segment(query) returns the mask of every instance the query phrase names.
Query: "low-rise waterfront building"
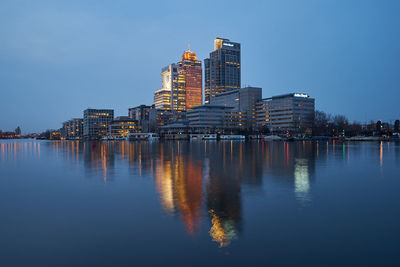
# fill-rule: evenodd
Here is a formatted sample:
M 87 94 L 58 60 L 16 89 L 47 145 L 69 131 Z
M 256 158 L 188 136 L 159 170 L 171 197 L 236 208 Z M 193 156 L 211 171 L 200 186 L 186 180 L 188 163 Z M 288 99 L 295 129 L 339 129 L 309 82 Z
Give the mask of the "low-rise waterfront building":
M 190 132 L 191 132 L 187 121 L 183 121 L 179 122 L 173 123 L 166 125 L 160 127 L 160 131 L 162 135 L 165 139 L 178 139 L 176 140 L 184 139 L 188 139 L 189 137 Z
M 267 126 L 271 132 L 301 133 L 311 133 L 314 121 L 315 105 L 315 100 L 306 94 L 300 93 L 292 93 L 288 94 L 275 96 L 263 99 L 257 103 L 257 113 L 256 118 L 257 126 L 261 128 Z
M 14 132 L 4 132 L 0 131 L 0 139 L 12 139 L 16 138 L 16 133 Z
M 61 138 L 61 131 L 59 130 L 55 130 L 57 131 L 52 131 L 51 130 L 49 139 L 52 140 L 60 140 Z
M 150 112 L 150 130 L 151 132 L 155 131 L 162 126 L 169 124 L 173 122 L 174 115 L 172 111 L 170 110 L 164 110 L 156 109 L 152 109 Z
M 231 133 L 235 131 L 242 130 L 246 129 L 248 121 L 247 114 L 246 112 L 236 111 L 230 110 L 226 110 L 225 113 L 223 122 L 224 130 L 225 132 L 229 132 Z
M 223 122 L 226 110 L 231 110 L 233 107 L 226 107 L 222 105 L 212 105 L 203 105 L 195 107 L 191 110 L 187 112 L 187 118 L 188 122 L 191 127 L 212 128 L 223 128 Z
M 143 132 L 149 132 L 151 127 L 150 128 L 150 124 L 151 110 L 154 109 L 154 106 L 140 105 L 140 106 L 129 108 L 128 115 L 129 117 L 137 122 L 137 126 L 140 127 Z
M 192 110 L 188 111 L 186 116 L 191 132 L 196 133 L 202 133 L 200 132 L 208 133 L 221 132 L 235 130 L 239 130 L 244 128 L 246 119 L 245 114 L 239 111 L 234 111 L 234 108 L 221 105 L 215 105 L 208 104 L 195 107 Z
M 243 115 L 245 115 L 245 121 L 243 126 L 251 130 L 256 127 L 256 106 L 258 102 L 262 99 L 262 88 L 254 87 L 246 87 L 244 88 L 238 89 L 225 92 L 215 95 L 211 100 L 211 104 L 216 105 L 222 105 L 228 107 L 233 107 L 232 112 L 239 112 Z
M 103 136 L 107 136 L 109 132 L 109 126 L 111 122 L 114 118 L 114 110 L 110 109 L 84 109 L 83 128 L 83 135 L 85 139 L 93 140 L 102 138 Z
M 126 116 L 119 116 L 121 117 L 117 117 L 112 121 L 111 122 L 109 128 L 109 137 L 112 139 L 125 139 L 129 133 L 136 133 L 141 132 L 141 128 L 137 125 L 137 121 L 130 118 Z
M 70 139 L 81 139 L 83 136 L 83 119 L 81 118 L 74 118 L 63 123 L 63 125 L 61 129 L 61 135 L 63 138 Z

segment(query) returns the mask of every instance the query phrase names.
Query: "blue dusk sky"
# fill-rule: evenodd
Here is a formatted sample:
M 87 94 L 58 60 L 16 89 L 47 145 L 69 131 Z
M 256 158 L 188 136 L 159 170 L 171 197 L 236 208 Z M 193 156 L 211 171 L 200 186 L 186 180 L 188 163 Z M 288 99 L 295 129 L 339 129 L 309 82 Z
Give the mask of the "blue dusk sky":
M 263 98 L 291 92 L 305 92 L 316 99 L 316 109 L 335 114 L 344 114 L 350 119 L 362 122 L 381 119 L 387 121 L 399 119 L 400 79 L 400 1 L 378 0 L 330 0 L 218 1 L 53 1 L 36 1 L 1 0 L 0 5 L 0 129 L 6 131 L 21 126 L 23 133 L 60 128 L 62 122 L 74 117 L 82 117 L 84 108 L 114 108 L 116 116 L 127 115 L 128 108 L 142 104 L 152 104 L 154 91 L 161 86 L 160 70 L 164 66 L 180 60 L 181 55 L 190 43 L 191 48 L 202 62 L 213 48 L 214 37 L 224 37 L 242 44 L 242 86 L 249 85 L 263 88 Z

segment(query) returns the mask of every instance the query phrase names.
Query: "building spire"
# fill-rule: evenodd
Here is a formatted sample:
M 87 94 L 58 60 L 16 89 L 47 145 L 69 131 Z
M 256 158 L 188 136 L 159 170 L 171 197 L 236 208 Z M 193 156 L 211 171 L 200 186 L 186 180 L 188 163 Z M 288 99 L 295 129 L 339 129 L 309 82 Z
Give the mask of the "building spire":
M 192 60 L 196 61 L 197 59 L 197 57 L 195 53 L 190 50 L 190 44 L 188 44 L 188 49 L 184 51 L 184 53 L 182 55 L 182 60 Z

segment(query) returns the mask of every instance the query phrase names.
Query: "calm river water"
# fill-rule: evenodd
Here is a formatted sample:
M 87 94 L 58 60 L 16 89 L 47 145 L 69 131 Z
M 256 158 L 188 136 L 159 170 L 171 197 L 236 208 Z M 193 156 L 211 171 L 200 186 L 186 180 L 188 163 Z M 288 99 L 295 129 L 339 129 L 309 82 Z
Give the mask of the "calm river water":
M 400 266 L 400 144 L 384 142 L 367 143 L 227 141 L 187 142 L 100 142 L 96 143 L 68 141 L 2 140 L 0 146 L 0 266 L 147 266 L 151 265 L 180 266 Z

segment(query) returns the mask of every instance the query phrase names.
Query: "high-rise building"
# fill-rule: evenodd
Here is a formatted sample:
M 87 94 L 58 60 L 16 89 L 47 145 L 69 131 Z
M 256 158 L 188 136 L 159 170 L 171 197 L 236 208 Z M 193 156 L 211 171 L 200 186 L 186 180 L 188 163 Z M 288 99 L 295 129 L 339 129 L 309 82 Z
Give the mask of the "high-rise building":
M 162 88 L 170 90 L 172 90 L 173 86 L 173 82 L 174 84 L 178 71 L 177 73 L 177 68 L 176 64 L 171 64 L 167 66 L 162 68 L 161 70 L 162 84 Z
M 241 62 L 240 43 L 231 42 L 229 39 L 219 38 L 214 39 L 214 51 L 210 52 L 210 57 L 204 60 L 205 70 L 205 103 L 207 104 L 211 103 L 210 99 L 216 95 L 225 92 L 241 88 Z
M 162 84 L 162 88 L 154 92 L 154 110 L 151 122 L 149 122 L 153 125 L 155 121 L 157 126 L 165 125 L 172 122 L 181 120 L 185 118 L 186 112 L 194 107 L 202 104 L 202 70 L 201 61 L 197 60 L 197 55 L 189 49 L 182 54 L 182 60 L 176 64 L 171 64 L 161 69 Z
M 178 73 L 176 64 L 171 64 L 161 69 L 162 87 L 154 93 L 154 103 L 156 109 L 165 110 L 170 110 L 179 106 L 181 102 L 184 102 L 184 98 L 182 101 L 182 92 L 180 96 L 179 93 L 180 93 L 177 89 L 177 85 Z
M 178 63 L 178 88 L 184 88 L 185 94 L 185 110 L 190 110 L 197 106 L 202 105 L 202 68 L 201 61 L 197 60 L 197 55 L 188 48 L 182 56 L 182 61 Z
M 178 74 L 178 68 L 177 64 L 171 64 L 161 69 L 162 85 L 161 89 L 155 91 L 154 96 L 154 101 L 155 109 L 159 110 L 170 111 L 175 114 L 186 110 L 186 99 L 185 82 L 185 78 L 183 74 Z
M 170 64 L 162 69 L 162 88 L 165 88 L 171 91 L 171 97 L 170 110 L 179 112 L 185 110 L 186 96 L 184 85 L 184 80 L 178 72 L 178 68 L 177 64 Z
M 314 120 L 315 106 L 315 99 L 311 98 L 306 94 L 300 93 L 293 93 L 289 94 L 281 95 L 263 99 L 257 103 L 257 112 L 256 119 L 258 128 L 267 126 L 272 132 L 308 133 L 311 133 Z
M 84 109 L 83 128 L 83 135 L 85 139 L 89 139 L 91 140 L 95 139 L 99 139 L 104 136 L 108 136 L 110 122 L 114 119 L 114 110 L 110 109 Z

